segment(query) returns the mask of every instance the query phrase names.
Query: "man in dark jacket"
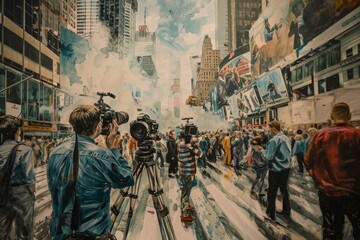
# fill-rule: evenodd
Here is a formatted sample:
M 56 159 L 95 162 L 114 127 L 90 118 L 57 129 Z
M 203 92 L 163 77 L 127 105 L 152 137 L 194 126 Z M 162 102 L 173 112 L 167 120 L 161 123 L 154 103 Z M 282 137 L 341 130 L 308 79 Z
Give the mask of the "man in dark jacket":
M 334 105 L 331 116 L 334 122 L 332 126 L 319 132 L 313 139 L 305 159 L 305 166 L 314 179 L 315 185 L 318 190 L 320 208 L 323 215 L 323 239 L 343 239 L 343 233 L 344 217 L 346 215 L 352 225 L 354 239 L 360 239 L 360 141 L 360 130 L 355 129 L 348 124 L 351 118 L 349 106 L 345 103 L 338 103 Z
M 14 223 L 15 229 L 15 235 L 13 239 L 25 239 L 29 240 L 33 239 L 33 216 L 34 218 L 35 186 L 36 180 L 35 178 L 33 153 L 31 147 L 21 144 L 16 151 L 9 184 L 8 200 L 6 205 L 0 208 L 0 239 L 10 239 L 9 236 Z M 0 117 L 0 133 L 1 137 L 0 148 L 0 176 L 3 176 L 8 169 L 6 163 L 11 150 L 17 145 L 16 141 L 21 134 L 20 121 L 11 116 Z M 5 181 L 0 183 L 2 188 L 6 184 Z
M 173 130 L 172 129 L 169 133 L 169 137 L 167 143 L 167 149 L 168 149 L 166 157 L 166 162 L 170 163 L 169 164 L 169 168 L 168 171 L 169 177 L 174 178 L 178 171 L 178 163 L 177 148 L 175 140 L 175 131 Z

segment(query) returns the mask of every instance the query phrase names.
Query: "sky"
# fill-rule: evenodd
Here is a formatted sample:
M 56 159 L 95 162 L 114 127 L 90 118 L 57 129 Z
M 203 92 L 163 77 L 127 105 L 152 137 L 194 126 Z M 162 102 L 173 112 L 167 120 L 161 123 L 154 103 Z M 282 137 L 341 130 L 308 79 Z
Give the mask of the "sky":
M 137 17 L 137 25 L 144 24 L 144 7 L 146 3 L 146 22 L 150 32 L 155 32 L 157 37 L 156 46 L 156 63 L 158 74 L 160 78 L 158 81 L 159 86 L 167 86 L 171 83 L 170 76 L 170 58 L 180 57 L 181 62 L 181 77 L 180 82 L 182 90 L 183 103 L 186 97 L 191 94 L 191 73 L 189 57 L 196 55 L 201 55 L 201 49 L 203 40 L 206 34 L 212 39 L 213 46 L 215 46 L 215 0 L 145 0 L 138 0 L 139 6 Z

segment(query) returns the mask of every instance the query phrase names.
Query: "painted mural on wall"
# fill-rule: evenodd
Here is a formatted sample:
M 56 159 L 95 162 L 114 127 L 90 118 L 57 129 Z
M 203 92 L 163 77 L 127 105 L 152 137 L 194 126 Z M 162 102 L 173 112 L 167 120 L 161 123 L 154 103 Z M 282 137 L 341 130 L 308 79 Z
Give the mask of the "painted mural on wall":
M 302 48 L 313 39 L 346 15 L 360 5 L 359 1 L 322 0 L 272 0 L 255 23 L 250 30 L 251 67 L 254 76 L 258 76 L 291 54 L 298 55 Z

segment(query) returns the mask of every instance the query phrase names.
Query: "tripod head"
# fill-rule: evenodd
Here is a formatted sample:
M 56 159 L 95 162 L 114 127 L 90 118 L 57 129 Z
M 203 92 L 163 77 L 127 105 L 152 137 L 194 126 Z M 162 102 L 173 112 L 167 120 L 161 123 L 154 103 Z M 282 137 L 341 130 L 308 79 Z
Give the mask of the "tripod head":
M 152 140 L 143 140 L 145 141 L 138 142 L 138 148 L 135 153 L 135 161 L 139 162 L 140 163 L 149 163 L 154 162 L 154 157 L 153 155 L 156 151 L 155 147 L 154 149 L 154 144 Z

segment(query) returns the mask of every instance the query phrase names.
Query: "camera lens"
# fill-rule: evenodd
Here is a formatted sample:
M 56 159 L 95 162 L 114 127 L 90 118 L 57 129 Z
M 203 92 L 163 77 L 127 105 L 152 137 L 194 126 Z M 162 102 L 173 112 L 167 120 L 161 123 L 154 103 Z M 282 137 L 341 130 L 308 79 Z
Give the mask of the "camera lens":
M 127 123 L 129 119 L 129 115 L 126 112 L 122 111 L 118 111 L 120 112 L 115 112 L 115 114 L 116 120 L 118 125 L 122 124 Z
M 134 139 L 135 138 L 138 141 L 142 141 L 146 139 L 147 136 L 149 131 L 148 126 L 146 123 L 137 121 L 132 123 L 130 129 L 130 133 Z

